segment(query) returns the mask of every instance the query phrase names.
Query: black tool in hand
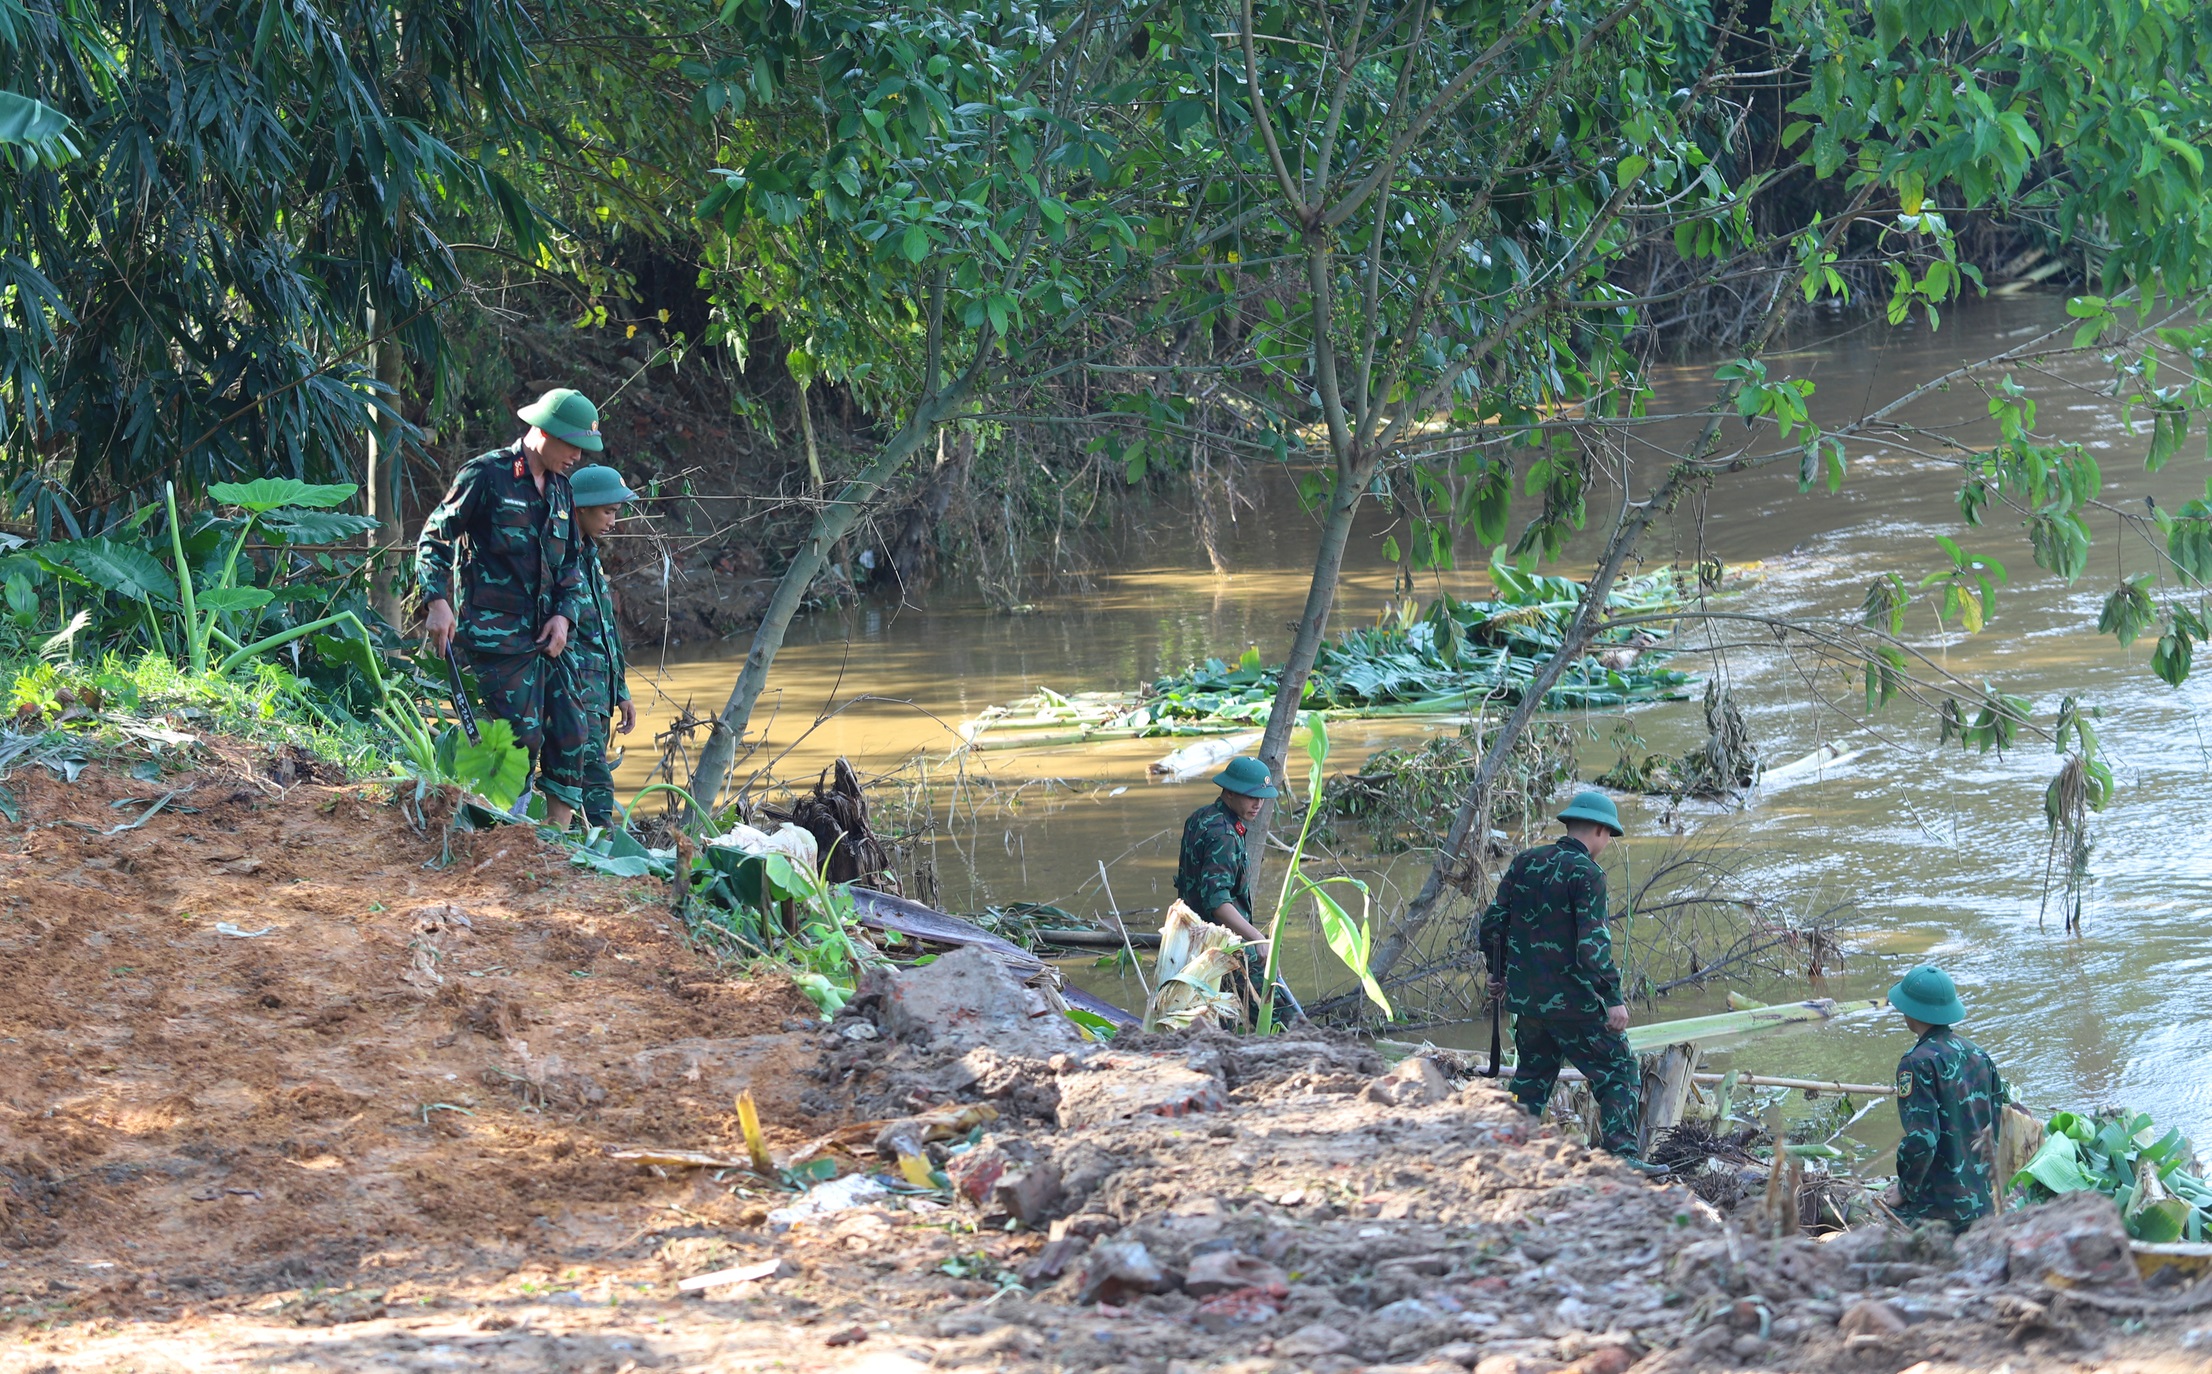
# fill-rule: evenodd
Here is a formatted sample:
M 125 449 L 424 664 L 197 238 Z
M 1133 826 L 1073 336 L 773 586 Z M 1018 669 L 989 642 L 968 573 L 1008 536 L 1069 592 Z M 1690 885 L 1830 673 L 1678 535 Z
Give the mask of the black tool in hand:
M 1502 946 L 1490 962 L 1497 975 L 1489 980 L 1488 993 L 1490 1019 L 1490 1050 L 1488 1067 L 1484 1076 L 1495 1078 L 1500 1075 L 1504 991 Z
M 449 671 L 450 696 L 462 728 L 471 745 L 481 745 L 481 737 L 472 706 L 469 701 L 461 672 L 450 640 L 444 654 Z

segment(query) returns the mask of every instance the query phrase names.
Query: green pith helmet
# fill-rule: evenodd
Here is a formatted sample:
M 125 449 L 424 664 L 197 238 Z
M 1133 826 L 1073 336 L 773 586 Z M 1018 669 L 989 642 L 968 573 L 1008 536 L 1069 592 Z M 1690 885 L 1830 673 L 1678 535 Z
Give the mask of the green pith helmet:
M 580 392 L 570 388 L 556 388 L 545 393 L 535 402 L 518 410 L 517 415 L 524 423 L 542 430 L 547 434 L 589 452 L 600 452 L 603 448 L 599 427 L 599 414 L 593 403 Z
M 1248 757 L 1239 757 L 1232 760 L 1214 780 L 1224 790 L 1246 796 L 1263 799 L 1271 798 L 1277 795 L 1277 789 L 1270 783 L 1267 769 L 1259 760 Z
M 1949 1026 L 1965 1019 L 1965 1012 L 1952 980 L 1942 969 L 1929 965 L 1915 967 L 1888 991 L 1888 1002 L 1896 1009 L 1910 1018 L 1930 1025 Z
M 577 469 L 569 476 L 574 505 L 578 508 L 619 505 L 639 498 L 628 488 L 617 470 L 609 466 L 594 464 Z
M 1576 794 L 1566 808 L 1556 818 L 1563 822 L 1579 820 L 1602 825 L 1616 838 L 1624 834 L 1616 806 L 1611 798 L 1596 790 L 1584 790 Z

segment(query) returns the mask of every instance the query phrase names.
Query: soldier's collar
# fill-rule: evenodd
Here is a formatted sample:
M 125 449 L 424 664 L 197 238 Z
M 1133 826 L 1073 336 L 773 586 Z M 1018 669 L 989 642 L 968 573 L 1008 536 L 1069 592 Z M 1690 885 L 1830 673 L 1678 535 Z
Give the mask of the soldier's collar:
M 1570 835 L 1562 835 L 1557 842 L 1559 847 L 1566 848 L 1587 856 L 1589 851 L 1586 845 L 1581 841 Z

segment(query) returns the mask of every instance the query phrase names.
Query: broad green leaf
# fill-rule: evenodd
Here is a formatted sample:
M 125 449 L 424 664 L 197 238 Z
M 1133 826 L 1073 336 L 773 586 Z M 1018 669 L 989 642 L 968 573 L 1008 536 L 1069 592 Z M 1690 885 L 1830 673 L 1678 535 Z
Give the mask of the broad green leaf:
M 175 603 L 176 583 L 170 571 L 145 549 L 101 536 L 64 544 L 48 545 L 39 551 L 46 557 L 65 564 L 99 587 L 135 600 L 147 600 L 165 608 Z
M 273 593 L 263 588 L 246 586 L 235 586 L 205 590 L 196 594 L 196 608 L 201 611 L 238 612 L 257 610 L 273 601 Z
M 378 528 L 381 522 L 371 517 L 333 511 L 285 507 L 268 512 L 259 527 L 272 541 L 297 545 L 317 545 L 338 543 Z
M 472 744 L 461 737 L 453 745 L 449 780 L 503 810 L 513 807 L 529 775 L 529 752 L 515 742 L 512 726 L 503 719 L 485 718 L 480 721 L 480 743 Z
M 2052 1131 L 2038 1151 L 2009 1183 L 2007 1187 L 2022 1187 L 2031 1182 L 2054 1194 L 2093 1190 L 2097 1182 L 2081 1167 L 2078 1143 L 2072 1136 L 2060 1131 Z
M 65 115 L 40 101 L 11 91 L 0 90 L 0 146 L 22 149 L 35 161 L 47 167 L 57 167 L 76 158 L 80 154 L 70 137 L 76 128 Z
M 2193 1210 L 2191 1204 L 2181 1199 L 2169 1197 L 2140 1207 L 2127 1217 L 2127 1229 L 2132 1239 L 2153 1244 L 2169 1244 L 2181 1240 Z
M 266 513 L 290 506 L 309 507 L 326 509 L 338 506 L 352 499 L 359 489 L 355 483 L 311 484 L 293 479 L 263 477 L 244 483 L 212 483 L 208 489 L 209 497 L 222 504 L 236 506 L 255 513 Z
M 1365 922 L 1355 924 L 1343 907 L 1318 884 L 1309 884 L 1308 889 L 1319 911 L 1324 937 L 1334 953 L 1359 979 L 1368 998 L 1381 1009 L 1386 1019 L 1394 1019 L 1395 1014 L 1386 996 L 1372 974 L 1370 966 L 1371 931 Z

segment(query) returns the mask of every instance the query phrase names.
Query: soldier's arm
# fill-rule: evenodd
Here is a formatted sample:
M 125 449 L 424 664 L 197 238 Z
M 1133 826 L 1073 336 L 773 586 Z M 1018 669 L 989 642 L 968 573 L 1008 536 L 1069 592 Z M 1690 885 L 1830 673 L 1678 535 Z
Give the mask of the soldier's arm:
M 1520 866 L 1517 858 L 1501 877 L 1490 903 L 1480 917 L 1477 936 L 1488 977 L 1494 980 L 1503 976 L 1505 970 L 1492 964 L 1503 964 L 1498 954 L 1506 933 L 1508 919 L 1507 896 L 1514 886 Z
M 1941 1124 L 1935 1077 L 1920 1064 L 1908 1070 L 1900 1068 L 1900 1086 L 1909 1088 L 1898 1099 L 1902 1136 L 1896 1152 L 1898 1189 L 1908 1200 L 1925 1185 L 1936 1156 Z
M 454 593 L 455 542 L 481 507 L 483 496 L 483 471 L 477 464 L 467 464 L 457 473 L 447 494 L 425 519 L 417 544 L 416 577 L 425 603 L 441 600 L 451 603 Z
M 1603 871 L 1592 862 L 1580 866 L 1574 894 L 1576 931 L 1574 974 L 1603 1007 L 1610 1008 L 1624 1005 L 1621 979 L 1613 959 L 1608 924 L 1607 886 Z
M 586 593 L 584 582 L 584 536 L 576 521 L 571 503 L 569 525 L 569 538 L 565 541 L 562 559 L 555 581 L 553 614 L 565 618 L 571 627 L 580 622 Z

